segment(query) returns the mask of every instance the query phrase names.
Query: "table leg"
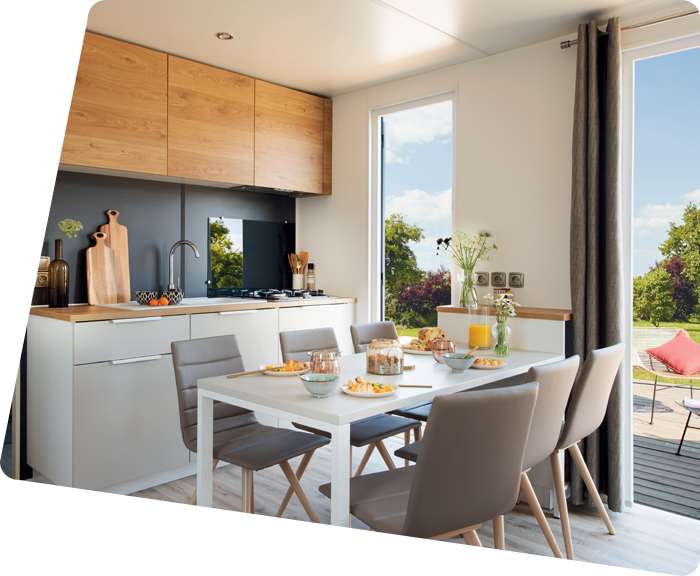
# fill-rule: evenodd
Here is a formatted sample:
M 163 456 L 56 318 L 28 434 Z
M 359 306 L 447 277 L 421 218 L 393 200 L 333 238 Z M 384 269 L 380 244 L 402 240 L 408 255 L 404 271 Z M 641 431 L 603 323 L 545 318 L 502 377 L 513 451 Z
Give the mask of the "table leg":
M 349 504 L 350 474 L 349 458 L 350 452 L 350 424 L 345 424 L 332 431 L 331 446 L 332 453 L 331 464 L 331 525 L 348 527 L 350 521 Z
M 197 425 L 197 505 L 200 506 L 212 507 L 212 486 L 213 476 L 212 469 L 213 459 L 212 455 L 213 449 L 213 399 L 204 396 L 201 389 L 198 392 Z

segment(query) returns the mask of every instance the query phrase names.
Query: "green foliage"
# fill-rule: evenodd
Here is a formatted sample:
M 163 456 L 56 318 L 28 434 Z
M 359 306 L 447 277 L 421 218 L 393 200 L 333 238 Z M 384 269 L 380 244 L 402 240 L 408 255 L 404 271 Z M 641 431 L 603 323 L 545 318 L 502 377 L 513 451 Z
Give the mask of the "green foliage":
M 668 258 L 675 256 L 682 258 L 683 262 L 688 265 L 687 269 L 683 270 L 682 274 L 696 286 L 696 295 L 700 300 L 700 205 L 689 203 L 683 214 L 683 224 L 669 223 L 670 228 L 667 239 L 659 248 L 662 254 Z
M 57 224 L 58 226 L 63 233 L 59 239 L 63 239 L 65 237 L 70 238 L 68 239 L 77 237 L 77 232 L 83 229 L 83 225 L 78 221 L 70 219 L 65 219 Z
M 410 285 L 423 280 L 425 274 L 418 267 L 415 255 L 409 245 L 409 241 L 418 242 L 425 238 L 423 229 L 416 225 L 404 222 L 402 214 L 392 214 L 385 222 L 385 300 L 388 301 L 390 296 L 396 297 L 400 290 L 397 284 L 401 283 L 405 286 Z
M 221 220 L 212 219 L 209 223 L 211 247 L 210 245 L 212 281 L 212 288 L 229 287 L 243 287 L 243 256 L 242 249 L 236 249 L 229 236 L 229 230 Z
M 633 279 L 633 314 L 635 318 L 649 321 L 655 326 L 659 326 L 659 322 L 666 322 L 672 319 L 674 311 L 674 303 L 671 295 L 672 283 L 670 275 L 662 268 L 657 268 L 642 276 Z

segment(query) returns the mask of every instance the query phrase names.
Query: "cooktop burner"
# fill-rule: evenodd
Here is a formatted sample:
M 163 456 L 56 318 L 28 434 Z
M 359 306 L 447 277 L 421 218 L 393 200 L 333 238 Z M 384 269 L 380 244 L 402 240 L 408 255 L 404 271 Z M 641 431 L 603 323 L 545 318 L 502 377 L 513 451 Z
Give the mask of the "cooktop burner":
M 333 296 L 324 294 L 323 290 L 284 290 L 260 288 L 255 289 L 243 288 L 227 288 L 223 289 L 208 289 L 208 297 L 221 297 L 225 296 L 235 298 L 254 299 L 270 301 L 281 301 L 310 299 L 327 298 L 342 298 L 339 296 Z

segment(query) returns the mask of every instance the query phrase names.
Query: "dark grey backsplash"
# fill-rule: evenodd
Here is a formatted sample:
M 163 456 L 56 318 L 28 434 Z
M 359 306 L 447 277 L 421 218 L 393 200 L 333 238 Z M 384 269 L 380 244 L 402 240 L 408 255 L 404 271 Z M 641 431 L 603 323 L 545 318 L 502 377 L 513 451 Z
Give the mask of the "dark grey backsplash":
M 200 258 L 195 258 L 192 250 L 186 246 L 179 248 L 175 258 L 174 272 L 175 282 L 180 278 L 187 297 L 206 297 L 208 217 L 223 217 L 268 221 L 295 221 L 295 201 L 285 196 L 233 191 L 226 189 L 59 171 L 57 177 L 41 254 L 55 259 L 54 242 L 61 234 L 57 224 L 64 219 L 69 218 L 80 221 L 85 228 L 73 239 L 64 239 L 64 259 L 70 267 L 70 284 L 69 303 L 87 303 L 87 286 L 85 256 L 86 249 L 94 244 L 90 236 L 108 221 L 105 211 L 119 210 L 118 222 L 127 227 L 129 244 L 130 283 L 132 290 L 165 290 L 168 283 L 168 254 L 173 244 L 182 239 L 190 240 L 199 248 Z M 46 304 L 46 289 L 36 288 L 32 304 Z

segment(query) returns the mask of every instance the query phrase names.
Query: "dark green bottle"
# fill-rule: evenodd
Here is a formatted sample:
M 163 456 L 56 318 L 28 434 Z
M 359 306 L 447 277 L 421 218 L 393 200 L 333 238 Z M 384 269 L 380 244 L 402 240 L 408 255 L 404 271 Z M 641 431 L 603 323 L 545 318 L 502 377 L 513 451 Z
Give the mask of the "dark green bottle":
M 61 239 L 55 239 L 55 259 L 49 264 L 48 293 L 48 307 L 68 307 L 69 278 L 69 268 L 67 263 L 62 259 L 63 253 L 63 244 Z

